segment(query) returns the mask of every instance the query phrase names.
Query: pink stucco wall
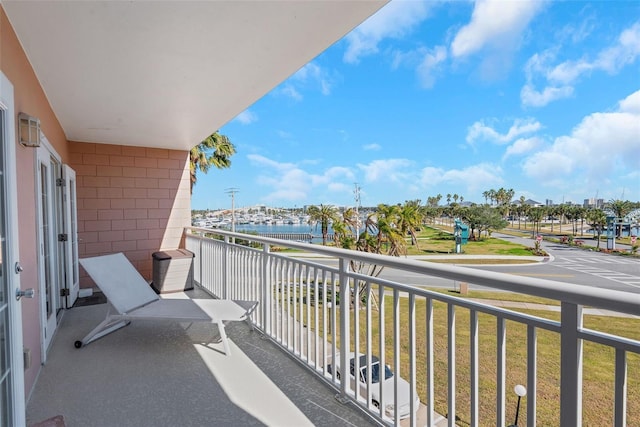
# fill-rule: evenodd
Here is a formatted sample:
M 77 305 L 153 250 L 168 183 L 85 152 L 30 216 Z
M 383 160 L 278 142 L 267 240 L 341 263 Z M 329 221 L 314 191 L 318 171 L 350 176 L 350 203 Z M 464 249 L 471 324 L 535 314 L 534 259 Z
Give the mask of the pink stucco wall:
M 77 177 L 79 249 L 80 257 L 123 251 L 145 277 L 150 278 L 152 264 L 151 255 L 154 251 L 179 247 L 182 241 L 183 227 L 190 225 L 190 204 L 188 152 L 170 150 L 76 142 L 69 142 L 3 10 L 0 4 L 0 69 L 14 86 L 15 121 L 19 111 L 40 118 L 42 131 L 63 161 L 76 170 Z M 39 291 L 38 272 L 37 227 L 35 168 L 35 149 L 22 147 L 16 140 L 17 189 L 19 250 L 20 261 L 24 269 L 21 275 L 21 286 Z M 25 372 L 25 391 L 28 396 L 34 386 L 40 367 L 41 356 L 40 295 L 33 299 L 22 299 L 23 344 L 25 348 L 31 350 L 32 364 Z M 86 276 L 82 280 L 83 286 L 91 286 L 90 280 Z
M 67 141 L 63 131 L 11 26 L 3 9 L 0 8 L 0 69 L 14 86 L 14 103 L 17 123 L 17 113 L 22 112 L 40 118 L 41 128 L 56 151 L 62 156 L 63 160 L 68 158 Z M 16 140 L 16 168 L 18 172 L 17 183 L 18 200 L 17 200 L 19 216 L 18 220 L 19 250 L 20 261 L 24 269 L 20 278 L 22 288 L 33 288 L 39 293 L 38 278 L 38 255 L 36 245 L 35 176 L 34 165 L 35 149 L 22 147 Z M 25 370 L 25 391 L 29 393 L 39 372 L 41 356 L 39 294 L 34 299 L 22 299 L 23 344 L 25 348 L 31 350 L 32 364 L 30 368 Z

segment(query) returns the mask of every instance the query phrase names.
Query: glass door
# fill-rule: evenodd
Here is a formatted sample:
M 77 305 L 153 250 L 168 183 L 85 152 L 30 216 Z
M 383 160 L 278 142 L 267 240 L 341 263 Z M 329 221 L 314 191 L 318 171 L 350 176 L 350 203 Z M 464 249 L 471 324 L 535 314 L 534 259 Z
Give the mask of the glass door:
M 8 298 L 11 290 L 9 282 L 9 275 L 7 269 L 6 241 L 5 204 L 4 177 L 3 169 L 4 161 L 3 149 L 0 149 L 0 187 L 0 425 L 10 425 L 12 419 L 11 396 L 12 382 L 11 375 L 10 360 L 9 356 L 11 352 L 10 342 L 9 325 L 10 319 Z M 4 121 L 0 120 L 0 128 Z
M 65 281 L 64 281 L 66 301 L 66 308 L 71 308 L 77 299 L 79 291 L 78 243 L 77 232 L 76 179 L 75 171 L 67 165 L 63 165 L 63 185 L 62 189 L 63 195 L 63 236 L 62 240 L 64 247 L 64 268 Z
M 22 355 L 23 349 L 21 303 L 16 300 L 16 293 L 20 288 L 19 274 L 21 270 L 18 260 L 19 252 L 17 218 L 17 193 L 15 155 L 15 114 L 13 106 L 13 87 L 4 74 L 0 71 L 0 426 L 17 426 L 25 424 L 24 375 Z
M 58 312 L 62 307 L 62 299 L 59 291 L 64 288 L 64 259 L 61 255 L 64 248 L 61 236 L 62 215 L 60 189 L 58 185 L 61 175 L 61 163 L 44 142 L 38 149 L 37 157 L 38 161 L 37 175 L 38 193 L 38 233 L 40 253 L 39 264 L 40 287 L 42 319 L 42 339 L 43 343 L 42 362 L 46 362 L 46 353 L 57 326 L 57 318 Z

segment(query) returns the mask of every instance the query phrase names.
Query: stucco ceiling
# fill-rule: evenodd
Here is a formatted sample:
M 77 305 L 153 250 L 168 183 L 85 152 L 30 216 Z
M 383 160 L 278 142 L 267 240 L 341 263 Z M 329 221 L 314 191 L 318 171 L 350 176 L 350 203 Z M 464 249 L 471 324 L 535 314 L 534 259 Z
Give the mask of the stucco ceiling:
M 354 1 L 276 1 L 2 1 L 3 7 L 69 140 L 165 148 L 188 149 L 240 113 L 384 5 L 386 0 Z

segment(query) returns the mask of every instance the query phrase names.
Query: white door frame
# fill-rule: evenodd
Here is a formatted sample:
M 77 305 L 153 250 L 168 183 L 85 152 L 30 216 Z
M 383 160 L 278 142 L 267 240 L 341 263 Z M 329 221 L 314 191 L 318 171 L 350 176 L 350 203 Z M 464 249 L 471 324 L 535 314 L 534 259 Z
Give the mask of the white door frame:
M 42 134 L 42 145 L 35 151 L 36 209 L 37 235 L 39 256 L 38 269 L 40 292 L 41 334 L 41 364 L 46 362 L 48 348 L 56 331 L 58 320 L 58 311 L 63 308 L 61 303 L 60 290 L 64 285 L 64 265 L 62 261 L 62 247 L 58 240 L 58 235 L 61 231 L 62 216 L 60 207 L 62 202 L 56 182 L 56 178 L 61 178 L 61 170 L 62 162 L 60 157 L 53 147 L 48 143 L 46 137 Z M 47 228 L 45 236 L 43 220 L 43 212 L 47 217 Z M 43 207 L 42 195 L 45 190 L 48 197 Z M 44 177 L 42 170 L 44 166 L 45 172 Z M 47 284 L 50 288 L 47 293 Z M 55 179 L 51 178 L 53 172 Z
M 9 314 L 9 371 L 11 383 L 7 404 L 11 411 L 12 425 L 21 426 L 26 424 L 23 355 L 23 337 L 21 303 L 14 298 L 15 292 L 21 287 L 19 273 L 17 268 L 19 260 L 19 244 L 17 198 L 17 182 L 16 159 L 15 153 L 16 145 L 15 119 L 17 115 L 14 106 L 14 94 L 13 85 L 0 70 L 0 105 L 2 124 L 2 135 L 0 135 L 0 150 L 3 150 L 4 168 L 4 190 L 6 205 L 4 210 L 6 249 L 7 281 L 6 289 Z
M 64 244 L 64 254 L 63 256 L 65 264 L 64 270 L 65 276 L 65 280 L 64 284 L 67 291 L 66 300 L 66 309 L 71 308 L 78 297 L 79 291 L 79 275 L 78 252 L 77 221 L 76 175 L 74 170 L 66 164 L 63 164 L 62 176 L 64 181 L 63 191 L 63 213 L 64 219 L 63 232 L 67 238 Z

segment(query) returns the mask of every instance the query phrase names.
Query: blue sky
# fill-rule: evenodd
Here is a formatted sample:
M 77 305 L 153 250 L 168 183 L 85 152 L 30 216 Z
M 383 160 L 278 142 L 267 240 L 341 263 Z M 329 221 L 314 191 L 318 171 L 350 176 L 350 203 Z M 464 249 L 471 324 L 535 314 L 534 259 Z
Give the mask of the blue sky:
M 580 203 L 587 198 L 640 200 L 640 1 L 431 1 L 423 2 L 394 0 L 219 130 L 238 147 L 230 169 L 200 174 L 192 196 L 192 209 L 230 208 L 231 200 L 225 189 L 236 188 L 235 207 L 262 204 L 275 207 L 299 207 L 312 204 L 354 205 L 354 183 L 360 187 L 361 205 L 391 204 L 443 194 L 457 194 L 467 201 L 483 203 L 482 192 L 502 187 L 515 190 L 515 197 Z

